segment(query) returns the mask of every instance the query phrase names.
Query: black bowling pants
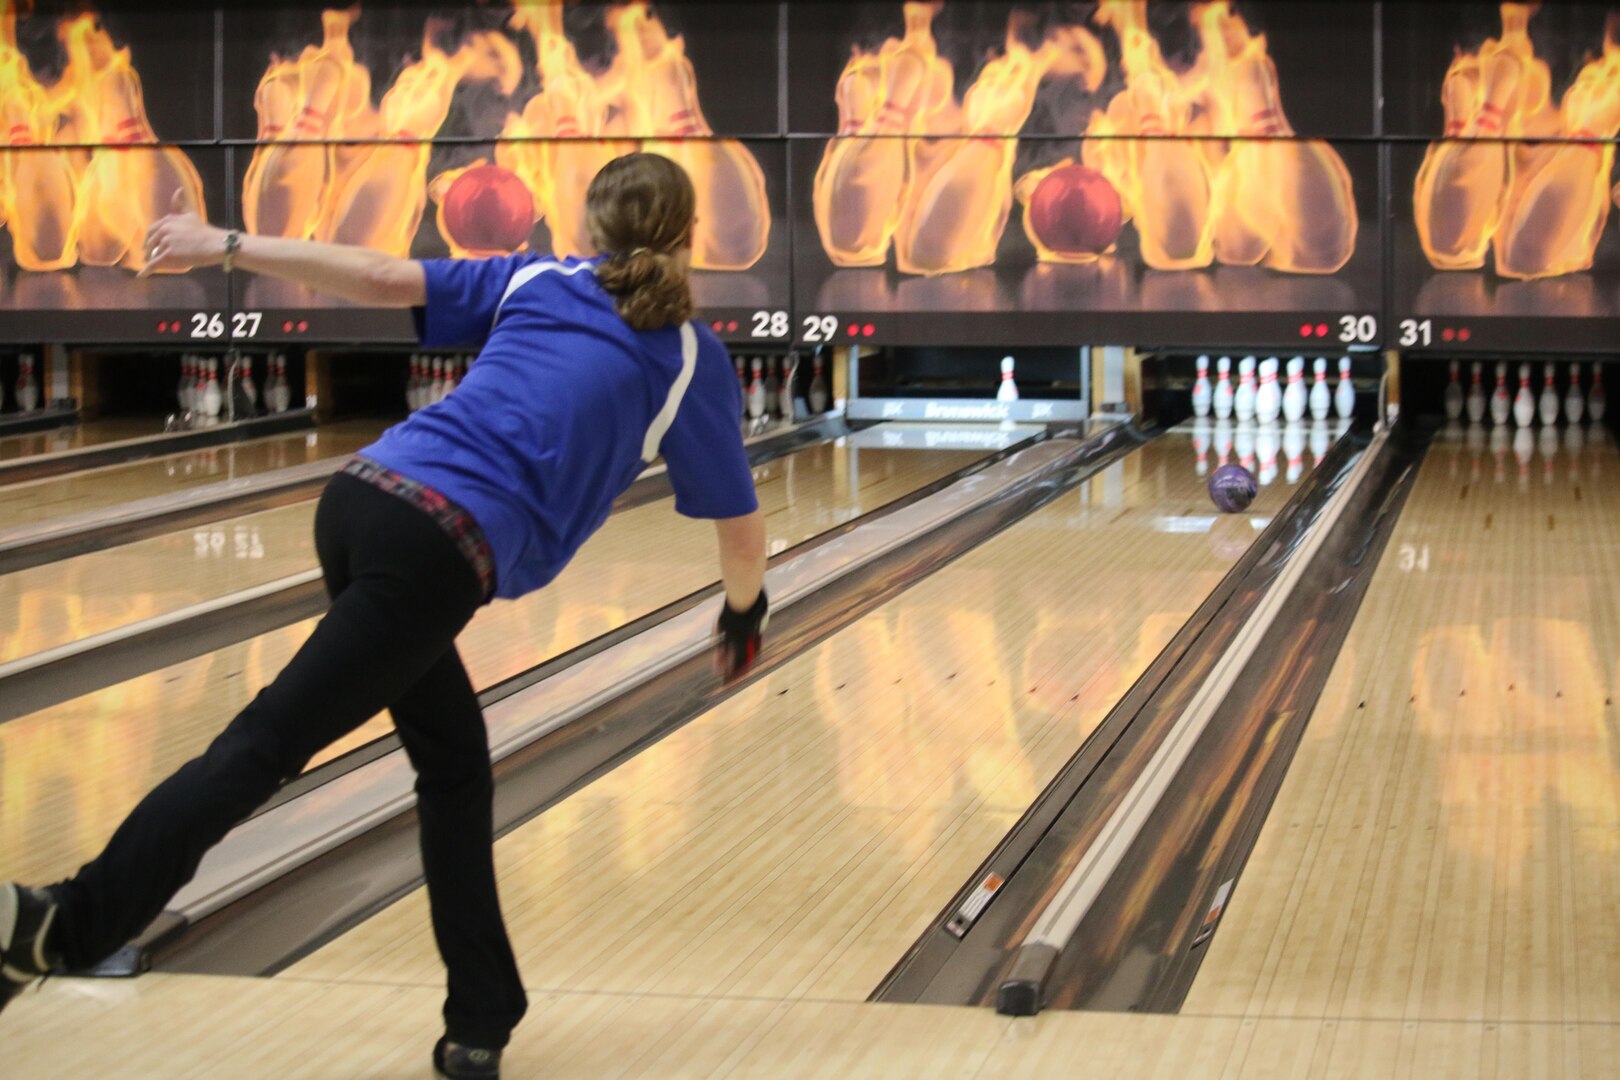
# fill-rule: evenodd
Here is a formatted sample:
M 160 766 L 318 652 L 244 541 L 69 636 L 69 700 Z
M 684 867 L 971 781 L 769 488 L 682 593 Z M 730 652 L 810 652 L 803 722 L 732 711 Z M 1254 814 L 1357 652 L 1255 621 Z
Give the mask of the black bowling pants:
M 420 837 L 435 937 L 449 974 L 445 1018 L 449 1037 L 468 1046 L 502 1047 L 527 1005 L 499 907 L 492 858 L 492 777 L 487 738 L 478 702 L 453 641 L 484 601 L 476 573 L 439 524 L 412 504 L 341 473 L 328 483 L 315 520 L 316 547 L 333 605 L 292 661 L 226 728 L 201 756 L 184 765 L 137 804 L 99 857 L 53 889 L 62 906 L 57 939 L 70 968 L 92 967 L 146 928 L 195 872 L 205 852 L 301 771 L 313 755 L 387 707 L 417 774 Z

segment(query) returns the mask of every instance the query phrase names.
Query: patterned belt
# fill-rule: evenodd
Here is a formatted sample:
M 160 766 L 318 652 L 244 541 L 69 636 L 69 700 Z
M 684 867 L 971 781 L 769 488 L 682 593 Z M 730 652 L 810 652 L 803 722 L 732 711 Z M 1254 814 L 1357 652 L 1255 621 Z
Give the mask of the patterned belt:
M 435 490 L 362 456 L 356 456 L 347 463 L 342 472 L 404 500 L 432 518 L 457 546 L 477 574 L 485 602 L 494 595 L 496 584 L 494 558 L 482 530 L 468 512 Z

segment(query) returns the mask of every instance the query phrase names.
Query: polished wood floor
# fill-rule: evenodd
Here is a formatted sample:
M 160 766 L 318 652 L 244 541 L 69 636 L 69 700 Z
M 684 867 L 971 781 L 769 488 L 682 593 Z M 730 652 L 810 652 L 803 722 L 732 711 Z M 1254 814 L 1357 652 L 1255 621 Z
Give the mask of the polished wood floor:
M 1540 1026 L 1473 1022 L 1333 1021 L 1059 1012 L 1014 1021 L 983 1009 L 681 995 L 533 992 L 529 1012 L 502 1059 L 504 1080 L 846 1080 L 964 1080 L 1110 1078 L 1129 1080 L 1311 1080 L 1334 1078 L 1448 1080 L 1613 1077 L 1620 1039 L 1609 1025 L 1568 1025 L 1554 1049 Z M 19 1076 L 279 1080 L 387 1080 L 428 1076 L 427 1057 L 437 1033 L 442 991 L 435 987 L 294 980 L 149 975 L 129 982 L 54 981 L 16 1001 L 0 1019 L 0 1039 Z M 1298 1046 L 1331 1043 L 1331 1063 L 1300 1062 Z
M 1255 1052 L 1244 1045 L 1258 1023 L 1295 1023 L 1302 1035 L 1292 1052 L 1300 1075 L 1329 1075 L 1361 1031 L 1393 1024 L 1402 1034 L 1386 1048 L 1387 1075 L 1620 1076 L 1620 920 L 1620 716 L 1615 703 L 1620 664 L 1620 462 L 1608 437 L 1574 447 L 1555 436 L 1497 450 L 1478 432 L 1454 436 L 1433 447 L 1183 1011 L 1245 1018 L 1231 1061 Z M 1419 1030 L 1467 1032 L 1450 1043 L 1430 1074 L 1418 1069 Z
M 23 880 L 47 880 L 64 876 L 97 851 L 120 819 L 149 788 L 195 754 L 272 678 L 309 634 L 313 621 L 294 625 L 0 725 L 0 868 Z M 476 686 L 489 686 L 711 583 L 718 576 L 712 525 L 676 516 L 666 500 L 614 515 L 552 586 L 517 603 L 497 602 L 480 612 L 458 642 Z M 958 451 L 857 450 L 824 444 L 759 467 L 755 475 L 772 549 L 784 549 L 960 469 L 980 455 Z M 201 561 L 191 547 L 181 543 L 149 565 L 151 580 L 179 580 Z M 392 729 L 381 715 L 315 759 L 316 765 Z M 28 634 L 20 611 L 6 613 L 0 634 Z M 95 607 L 94 593 L 77 608 Z
M 9 528 L 65 517 L 124 503 L 354 452 L 372 442 L 387 425 L 377 420 L 342 421 L 305 431 L 169 455 L 58 476 L 0 486 L 0 528 Z
M 1187 437 L 1172 435 L 1149 445 L 757 683 L 497 843 L 506 915 L 528 983 L 537 991 L 862 1001 L 1258 533 L 1252 517 L 1213 514 Z M 287 978 L 435 986 L 443 979 L 420 893 L 406 899 L 288 970 Z M 1284 503 L 1291 489 L 1280 483 L 1263 491 L 1252 516 L 1262 518 Z
M 163 429 L 163 418 L 154 416 L 114 417 L 40 431 L 0 436 L 0 463 L 42 455 L 58 453 L 115 442 L 159 435 Z

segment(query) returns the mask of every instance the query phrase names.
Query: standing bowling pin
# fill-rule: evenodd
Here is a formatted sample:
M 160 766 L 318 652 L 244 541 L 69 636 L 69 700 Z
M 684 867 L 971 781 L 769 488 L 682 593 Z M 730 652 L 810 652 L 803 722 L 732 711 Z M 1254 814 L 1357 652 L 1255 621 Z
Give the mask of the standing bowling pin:
M 406 390 L 406 400 L 408 411 L 413 412 L 417 410 L 420 393 L 421 378 L 420 369 L 420 354 L 412 354 L 409 363 L 409 375 Z
M 217 418 L 220 412 L 222 402 L 220 389 L 217 376 L 217 361 L 210 359 L 206 365 L 206 386 L 203 393 L 201 412 L 210 419 Z
M 1313 383 L 1309 395 L 1309 410 L 1313 420 L 1325 420 L 1329 415 L 1332 405 L 1332 394 L 1326 381 L 1326 359 L 1320 357 L 1313 361 Z
M 1606 397 L 1601 380 L 1601 364 L 1594 361 L 1592 385 L 1587 397 L 1587 411 L 1592 421 L 1596 423 L 1603 421 L 1606 410 Z
M 1018 400 L 1019 394 L 1014 378 L 1015 368 L 1015 362 L 1013 356 L 1005 356 L 1000 362 L 1001 379 L 996 398 L 997 402 L 1010 402 Z
M 1288 362 L 1287 372 L 1288 376 L 1287 385 L 1282 394 L 1282 408 L 1284 419 L 1289 423 L 1296 423 L 1304 417 L 1307 407 L 1307 394 L 1303 380 L 1304 358 L 1297 356 Z
M 1585 399 L 1580 386 L 1580 365 L 1576 363 L 1570 365 L 1570 378 L 1569 387 L 1564 398 L 1564 411 L 1570 425 L 1579 425 L 1585 414 Z
M 1234 396 L 1234 412 L 1238 421 L 1245 422 L 1254 420 L 1256 405 L 1256 392 L 1254 380 L 1255 358 L 1251 356 L 1242 359 L 1239 366 L 1240 382 Z
M 1530 425 L 1535 415 L 1535 403 L 1531 388 L 1531 371 L 1529 363 L 1520 364 L 1519 371 L 1520 384 L 1513 402 L 1513 414 L 1516 425 L 1522 428 Z
M 432 381 L 430 395 L 430 403 L 436 403 L 443 398 L 445 389 L 444 384 L 444 359 L 441 355 L 434 358 L 432 366 Z
M 747 401 L 747 410 L 749 418 L 757 420 L 763 416 L 766 408 L 766 396 L 763 378 L 763 359 L 759 357 L 754 357 L 751 362 L 751 372 L 752 376 Z
M 1276 357 L 1265 359 L 1259 366 L 1260 380 L 1256 394 L 1255 405 L 1256 417 L 1261 424 L 1272 424 L 1278 419 L 1281 407 L 1281 394 L 1277 384 L 1279 362 Z
M 819 353 L 813 359 L 813 376 L 808 390 L 810 412 L 814 414 L 825 412 L 828 405 L 828 394 L 826 382 L 823 372 L 823 361 Z
M 1234 393 L 1230 379 L 1230 358 L 1222 356 L 1217 363 L 1218 376 L 1212 399 L 1213 407 L 1217 419 L 1225 420 L 1231 418 L 1234 404 Z
M 447 359 L 443 396 L 448 396 L 458 385 L 458 374 L 459 358 L 453 357 Z
M 1486 398 L 1482 383 L 1482 363 L 1474 362 L 1471 367 L 1471 381 L 1466 400 L 1466 408 L 1469 424 L 1479 424 L 1485 415 L 1486 407 Z
M 1208 377 L 1209 356 L 1200 354 L 1196 362 L 1197 375 L 1192 392 L 1192 406 L 1196 417 L 1203 418 L 1209 416 L 1213 393 Z
M 739 383 L 741 401 L 740 418 L 747 418 L 748 382 L 745 365 L 746 361 L 744 357 L 738 355 L 734 360 L 734 364 Z
M 19 374 L 15 388 L 17 405 L 20 411 L 27 412 L 33 411 L 39 403 L 39 392 L 34 370 L 34 359 L 31 354 L 23 353 L 19 358 Z
M 766 377 L 764 385 L 767 413 L 778 414 L 779 395 L 778 358 L 769 357 L 766 361 Z
M 1559 409 L 1559 402 L 1554 383 L 1553 365 L 1545 362 L 1543 387 L 1538 403 L 1539 421 L 1545 426 L 1556 425 Z
M 1490 399 L 1490 412 L 1493 424 L 1501 425 L 1506 423 L 1511 413 L 1512 403 L 1507 388 L 1507 365 L 1499 362 L 1496 366 L 1496 384 Z
M 1444 393 L 1444 410 L 1447 420 L 1456 420 L 1461 417 L 1464 406 L 1464 393 L 1460 383 L 1459 374 L 1459 362 L 1453 359 L 1449 364 L 1449 380 Z
M 1337 416 L 1342 420 L 1350 418 L 1354 412 L 1356 395 L 1351 376 L 1351 361 L 1347 356 L 1339 360 L 1339 381 L 1335 390 L 1334 401 Z
M 794 419 L 795 415 L 793 390 L 797 365 L 794 354 L 790 354 L 782 359 L 782 376 L 779 391 L 779 410 L 783 418 L 790 421 Z

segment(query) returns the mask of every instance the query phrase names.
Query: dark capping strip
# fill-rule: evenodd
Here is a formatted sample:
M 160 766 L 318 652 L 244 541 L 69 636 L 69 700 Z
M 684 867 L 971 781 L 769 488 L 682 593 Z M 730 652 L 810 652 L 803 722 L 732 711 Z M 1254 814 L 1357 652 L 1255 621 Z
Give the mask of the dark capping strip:
M 273 593 L 130 636 L 0 680 L 0 724 L 8 721 L 321 614 L 330 606 L 322 583 L 302 582 Z M 84 551 L 114 546 L 198 521 L 213 520 L 225 508 L 239 514 L 281 506 L 306 499 L 330 479 L 325 476 L 162 513 L 115 534 L 115 525 L 101 526 L 64 539 L 74 543 L 93 532 L 98 536 L 84 542 Z M 750 464 L 760 464 L 846 433 L 851 430 L 841 417 L 830 417 L 750 446 Z M 320 768 L 295 779 L 267 808 L 393 749 L 398 741 L 389 735 L 343 755 L 344 769 L 313 776 Z M 615 511 L 655 501 L 670 493 L 666 477 L 661 474 L 635 483 L 615 504 Z M 487 690 L 480 698 L 486 707 L 535 680 L 556 672 L 550 662 Z M 684 610 L 715 591 L 712 587 L 654 612 L 654 623 Z M 617 631 L 585 646 L 581 655 L 565 654 L 571 664 L 622 639 Z M 911 497 L 878 510 L 885 513 L 916 500 Z M 0 573 L 9 572 L 5 553 L 0 553 Z M 802 544 L 780 557 L 802 552 L 808 545 Z M 998 457 L 975 464 L 978 469 Z
M 869 1001 L 959 1003 L 979 999 L 1022 939 L 1015 925 L 998 936 L 990 931 L 1014 904 L 1015 888 L 1030 881 L 1025 868 L 1049 831 L 1131 730 L 1135 720 L 1183 661 L 1202 654 L 1218 655 L 1213 642 L 1230 638 L 1333 493 L 1341 486 L 1369 439 L 1364 431 L 1352 431 L 1339 439 L 1271 523 L 1236 562 L 997 845 L 958 890 L 869 996 Z M 957 913 L 991 875 L 1005 882 L 961 938 L 947 928 Z
M 480 708 L 486 708 L 682 613 L 721 591 L 719 583 L 715 582 L 482 690 L 479 694 Z M 1053 437 L 1055 429 L 1049 429 L 971 463 L 924 486 L 807 539 L 768 559 L 767 566 L 776 566 L 815 549 L 864 525 L 914 504 L 1022 450 Z M 399 748 L 398 735 L 390 733 L 331 759 L 291 780 L 254 813 L 253 817 L 299 796 Z
M 216 427 L 123 441 L 0 464 L 0 484 L 10 484 L 136 461 L 143 459 L 243 441 L 314 427 L 314 411 L 304 409 L 226 424 Z
M 1067 457 L 983 505 L 837 579 L 776 614 L 762 660 L 750 678 L 727 688 L 716 683 L 707 654 L 699 653 L 660 676 L 633 687 L 565 727 L 549 733 L 496 763 L 495 834 L 506 834 L 771 671 L 804 652 L 1146 442 L 1147 434 L 1124 426 L 1107 429 Z M 414 805 L 350 841 L 194 923 L 174 927 L 141 941 L 152 966 L 166 971 L 273 975 L 422 885 Z
M 1053 1007 L 1160 1012 L 1179 1012 L 1262 829 L 1414 483 L 1435 427 L 1398 424 L 1388 447 L 1301 578 L 1296 593 L 1233 686 L 1161 804 L 1153 811 L 1119 871 L 1109 880 L 1051 972 L 1047 995 Z M 1215 899 L 1224 884 L 1229 892 L 1217 910 Z
M 12 573 L 71 558 L 124 545 L 196 525 L 216 522 L 223 516 L 234 517 L 279 508 L 316 497 L 330 478 L 330 473 L 313 478 L 305 476 L 284 483 L 269 482 L 265 486 L 213 498 L 204 499 L 131 518 L 109 518 L 67 532 L 51 532 L 0 549 L 0 574 Z M 335 474 L 341 463 L 334 462 L 332 470 Z
M 274 630 L 324 612 L 329 605 L 321 580 L 301 583 L 254 599 L 209 611 L 176 622 L 159 626 L 0 679 L 0 724 Z
M 0 438 L 13 437 L 72 425 L 78 422 L 79 410 L 75 405 L 52 405 L 24 414 L 9 415 L 0 420 Z M 6 468 L 6 464 L 0 464 L 0 470 Z

